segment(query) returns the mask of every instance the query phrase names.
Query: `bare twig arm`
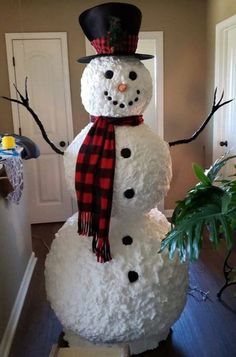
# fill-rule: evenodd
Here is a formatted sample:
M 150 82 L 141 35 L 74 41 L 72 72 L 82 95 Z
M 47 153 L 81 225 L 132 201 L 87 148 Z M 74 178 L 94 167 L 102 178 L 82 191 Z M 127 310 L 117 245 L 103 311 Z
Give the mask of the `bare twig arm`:
M 222 102 L 224 94 L 224 92 L 223 91 L 220 99 L 216 104 L 216 101 L 217 87 L 214 92 L 213 104 L 212 107 L 211 111 L 206 119 L 202 124 L 198 130 L 189 138 L 187 139 L 183 139 L 171 142 L 169 142 L 169 146 L 173 146 L 182 144 L 186 144 L 196 139 L 199 135 L 205 128 L 208 123 L 216 111 L 221 107 L 231 102 L 233 99 L 223 102 Z
M 3 99 L 16 103 L 20 104 L 20 105 L 24 106 L 31 115 L 35 121 L 39 128 L 44 139 L 57 154 L 64 155 L 64 152 L 57 148 L 53 143 L 48 137 L 44 127 L 38 116 L 31 107 L 30 108 L 29 101 L 27 87 L 27 78 L 26 76 L 25 83 L 25 97 L 20 93 L 15 84 L 14 85 L 15 88 L 20 97 L 21 100 L 15 99 L 10 98 L 5 96 L 2 96 Z

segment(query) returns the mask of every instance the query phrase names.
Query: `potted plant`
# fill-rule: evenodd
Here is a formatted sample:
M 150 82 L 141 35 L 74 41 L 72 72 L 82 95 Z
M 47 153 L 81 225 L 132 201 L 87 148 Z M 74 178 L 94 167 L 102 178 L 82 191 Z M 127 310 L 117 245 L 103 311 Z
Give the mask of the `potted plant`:
M 193 164 L 193 170 L 196 176 L 201 181 L 189 191 L 184 199 L 178 202 L 171 219 L 171 229 L 161 244 L 160 253 L 168 247 L 170 260 L 172 259 L 177 251 L 181 262 L 188 260 L 193 261 L 199 258 L 203 240 L 208 237 L 215 249 L 219 248 L 220 240 L 224 238 L 228 251 L 232 248 L 234 238 L 233 233 L 236 228 L 236 173 L 226 178 L 222 178 L 219 173 L 220 171 L 229 160 L 236 158 L 236 156 L 223 156 L 214 163 L 209 169 L 205 171 L 198 164 Z M 226 258 L 224 265 L 225 284 L 219 292 L 218 297 L 220 298 L 223 291 L 227 286 L 236 284 L 236 268 L 229 265 L 227 261 L 230 255 L 230 251 Z

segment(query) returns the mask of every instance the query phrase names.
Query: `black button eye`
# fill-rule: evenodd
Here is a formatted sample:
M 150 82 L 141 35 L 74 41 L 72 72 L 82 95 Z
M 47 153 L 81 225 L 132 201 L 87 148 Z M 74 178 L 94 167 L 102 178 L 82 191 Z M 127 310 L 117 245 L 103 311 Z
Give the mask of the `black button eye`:
M 113 72 L 112 70 L 107 70 L 104 75 L 106 77 L 104 78 L 111 79 L 112 78 L 114 73 Z
M 131 80 L 135 80 L 137 77 L 137 76 L 136 72 L 132 71 L 129 73 L 129 77 Z

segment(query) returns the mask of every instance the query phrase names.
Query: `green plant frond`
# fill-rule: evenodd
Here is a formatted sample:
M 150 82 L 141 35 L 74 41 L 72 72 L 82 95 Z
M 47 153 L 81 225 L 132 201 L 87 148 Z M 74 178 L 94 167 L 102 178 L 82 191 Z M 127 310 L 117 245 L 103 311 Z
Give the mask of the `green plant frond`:
M 228 215 L 228 219 L 229 219 L 231 223 L 231 228 L 233 232 L 236 228 L 236 210 L 234 209 L 235 210 L 231 209 L 233 210 L 229 211 Z
M 204 226 L 204 225 L 201 221 L 199 224 L 195 226 L 194 236 L 193 247 L 193 260 L 194 260 L 198 259 L 199 255 L 202 245 L 203 235 L 202 237 Z
M 218 205 L 218 210 L 221 210 L 221 202 L 223 195 L 224 197 L 224 192 L 220 188 L 213 186 L 206 186 L 203 188 L 199 186 L 199 190 L 191 190 L 188 194 L 185 200 L 182 201 L 177 205 L 172 217 L 172 223 L 176 225 L 184 219 L 188 217 L 193 214 L 193 215 L 197 214 L 203 210 L 206 205 L 208 205 L 208 211 L 210 208 L 210 203 L 213 204 L 213 212 Z
M 221 157 L 222 158 L 217 159 L 213 165 L 207 170 L 205 172 L 206 176 L 208 177 L 211 182 L 215 181 L 216 177 L 219 172 L 225 165 L 229 160 L 236 158 L 236 155 L 228 156 L 227 152 L 226 154 Z
M 193 163 L 192 166 L 194 172 L 197 178 L 205 185 L 211 185 L 211 181 L 207 176 L 206 174 L 205 176 L 204 170 L 200 166 L 195 163 Z
M 170 259 L 174 259 L 173 258 L 177 247 L 178 249 L 179 241 L 183 239 L 183 235 L 181 231 L 175 230 L 175 228 L 172 228 L 167 235 L 163 241 L 162 239 L 160 250 L 159 252 L 161 253 L 162 251 L 168 247 Z
M 170 259 L 173 259 L 175 251 L 179 250 L 179 259 L 183 262 L 189 257 L 190 260 L 196 260 L 199 256 L 202 245 L 204 227 L 209 233 L 209 238 L 215 248 L 217 248 L 219 244 L 219 234 L 221 231 L 225 239 L 227 247 L 230 247 L 232 243 L 232 226 L 231 228 L 232 219 L 226 219 L 227 212 L 222 211 L 222 203 L 220 199 L 214 203 L 209 203 L 197 208 L 197 210 L 193 211 L 189 210 L 188 214 L 183 218 L 178 220 L 178 223 L 174 226 L 173 224 L 171 230 L 161 244 L 161 251 L 168 247 Z M 230 212 L 234 219 L 234 224 L 236 224 L 236 208 L 234 212 Z
M 222 213 L 227 213 L 229 210 L 229 206 L 231 203 L 232 198 L 231 195 L 226 192 L 225 192 L 223 196 L 222 195 L 221 205 L 222 209 Z
M 185 199 L 178 201 L 172 217 L 172 222 L 171 229 L 161 244 L 160 253 L 168 247 L 170 260 L 172 260 L 177 250 L 180 262 L 185 262 L 187 259 L 194 260 L 198 258 L 202 247 L 203 237 L 203 231 L 208 232 L 208 237 L 215 248 L 218 248 L 220 241 L 220 235 L 225 241 L 228 249 L 232 247 L 233 232 L 236 228 L 236 180 L 226 179 L 219 179 L 218 174 L 220 170 L 230 159 L 236 158 L 236 156 L 224 156 L 216 161 L 209 170 L 204 172 L 202 168 L 196 164 L 193 164 L 193 169 L 196 175 L 201 181 L 187 193 Z M 217 179 L 217 186 L 215 184 Z
M 214 219 L 210 219 L 207 224 L 207 226 L 209 233 L 209 239 L 212 243 L 215 249 L 217 249 L 219 245 L 219 230 L 218 232 L 219 225 L 218 221 Z
M 223 216 L 221 217 L 220 218 L 220 222 L 222 227 L 225 240 L 227 248 L 228 249 L 230 249 L 232 246 L 233 233 L 231 228 L 231 224 L 229 224 L 228 218 Z
M 177 241 L 175 240 L 173 240 L 169 247 L 169 255 L 170 259 L 173 259 L 174 258 L 174 254 L 176 250 Z

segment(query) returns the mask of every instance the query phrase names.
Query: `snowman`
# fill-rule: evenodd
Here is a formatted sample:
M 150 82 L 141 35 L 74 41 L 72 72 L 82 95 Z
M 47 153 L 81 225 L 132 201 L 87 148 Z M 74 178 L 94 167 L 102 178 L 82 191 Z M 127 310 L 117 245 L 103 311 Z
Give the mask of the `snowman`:
M 67 183 L 73 195 L 77 195 L 78 213 L 69 218 L 57 234 L 46 260 L 45 274 L 47 295 L 51 305 L 66 331 L 66 337 L 70 345 L 86 343 L 101 344 L 129 344 L 132 354 L 137 354 L 149 349 L 153 349 L 169 335 L 170 328 L 179 317 L 185 305 L 188 283 L 187 266 L 180 263 L 177 258 L 170 261 L 167 253 L 159 254 L 160 245 L 170 228 L 168 221 L 157 208 L 158 203 L 168 191 L 171 178 L 171 162 L 168 144 L 164 141 L 144 123 L 142 114 L 150 101 L 152 93 L 152 80 L 148 71 L 141 61 L 153 57 L 149 55 L 135 53 L 141 21 L 141 12 L 136 6 L 125 3 L 107 3 L 92 8 L 82 13 L 79 19 L 82 29 L 96 50 L 96 55 L 82 58 L 78 61 L 87 64 L 81 79 L 81 95 L 83 104 L 90 117 L 91 121 L 76 137 L 65 152 L 64 159 Z

